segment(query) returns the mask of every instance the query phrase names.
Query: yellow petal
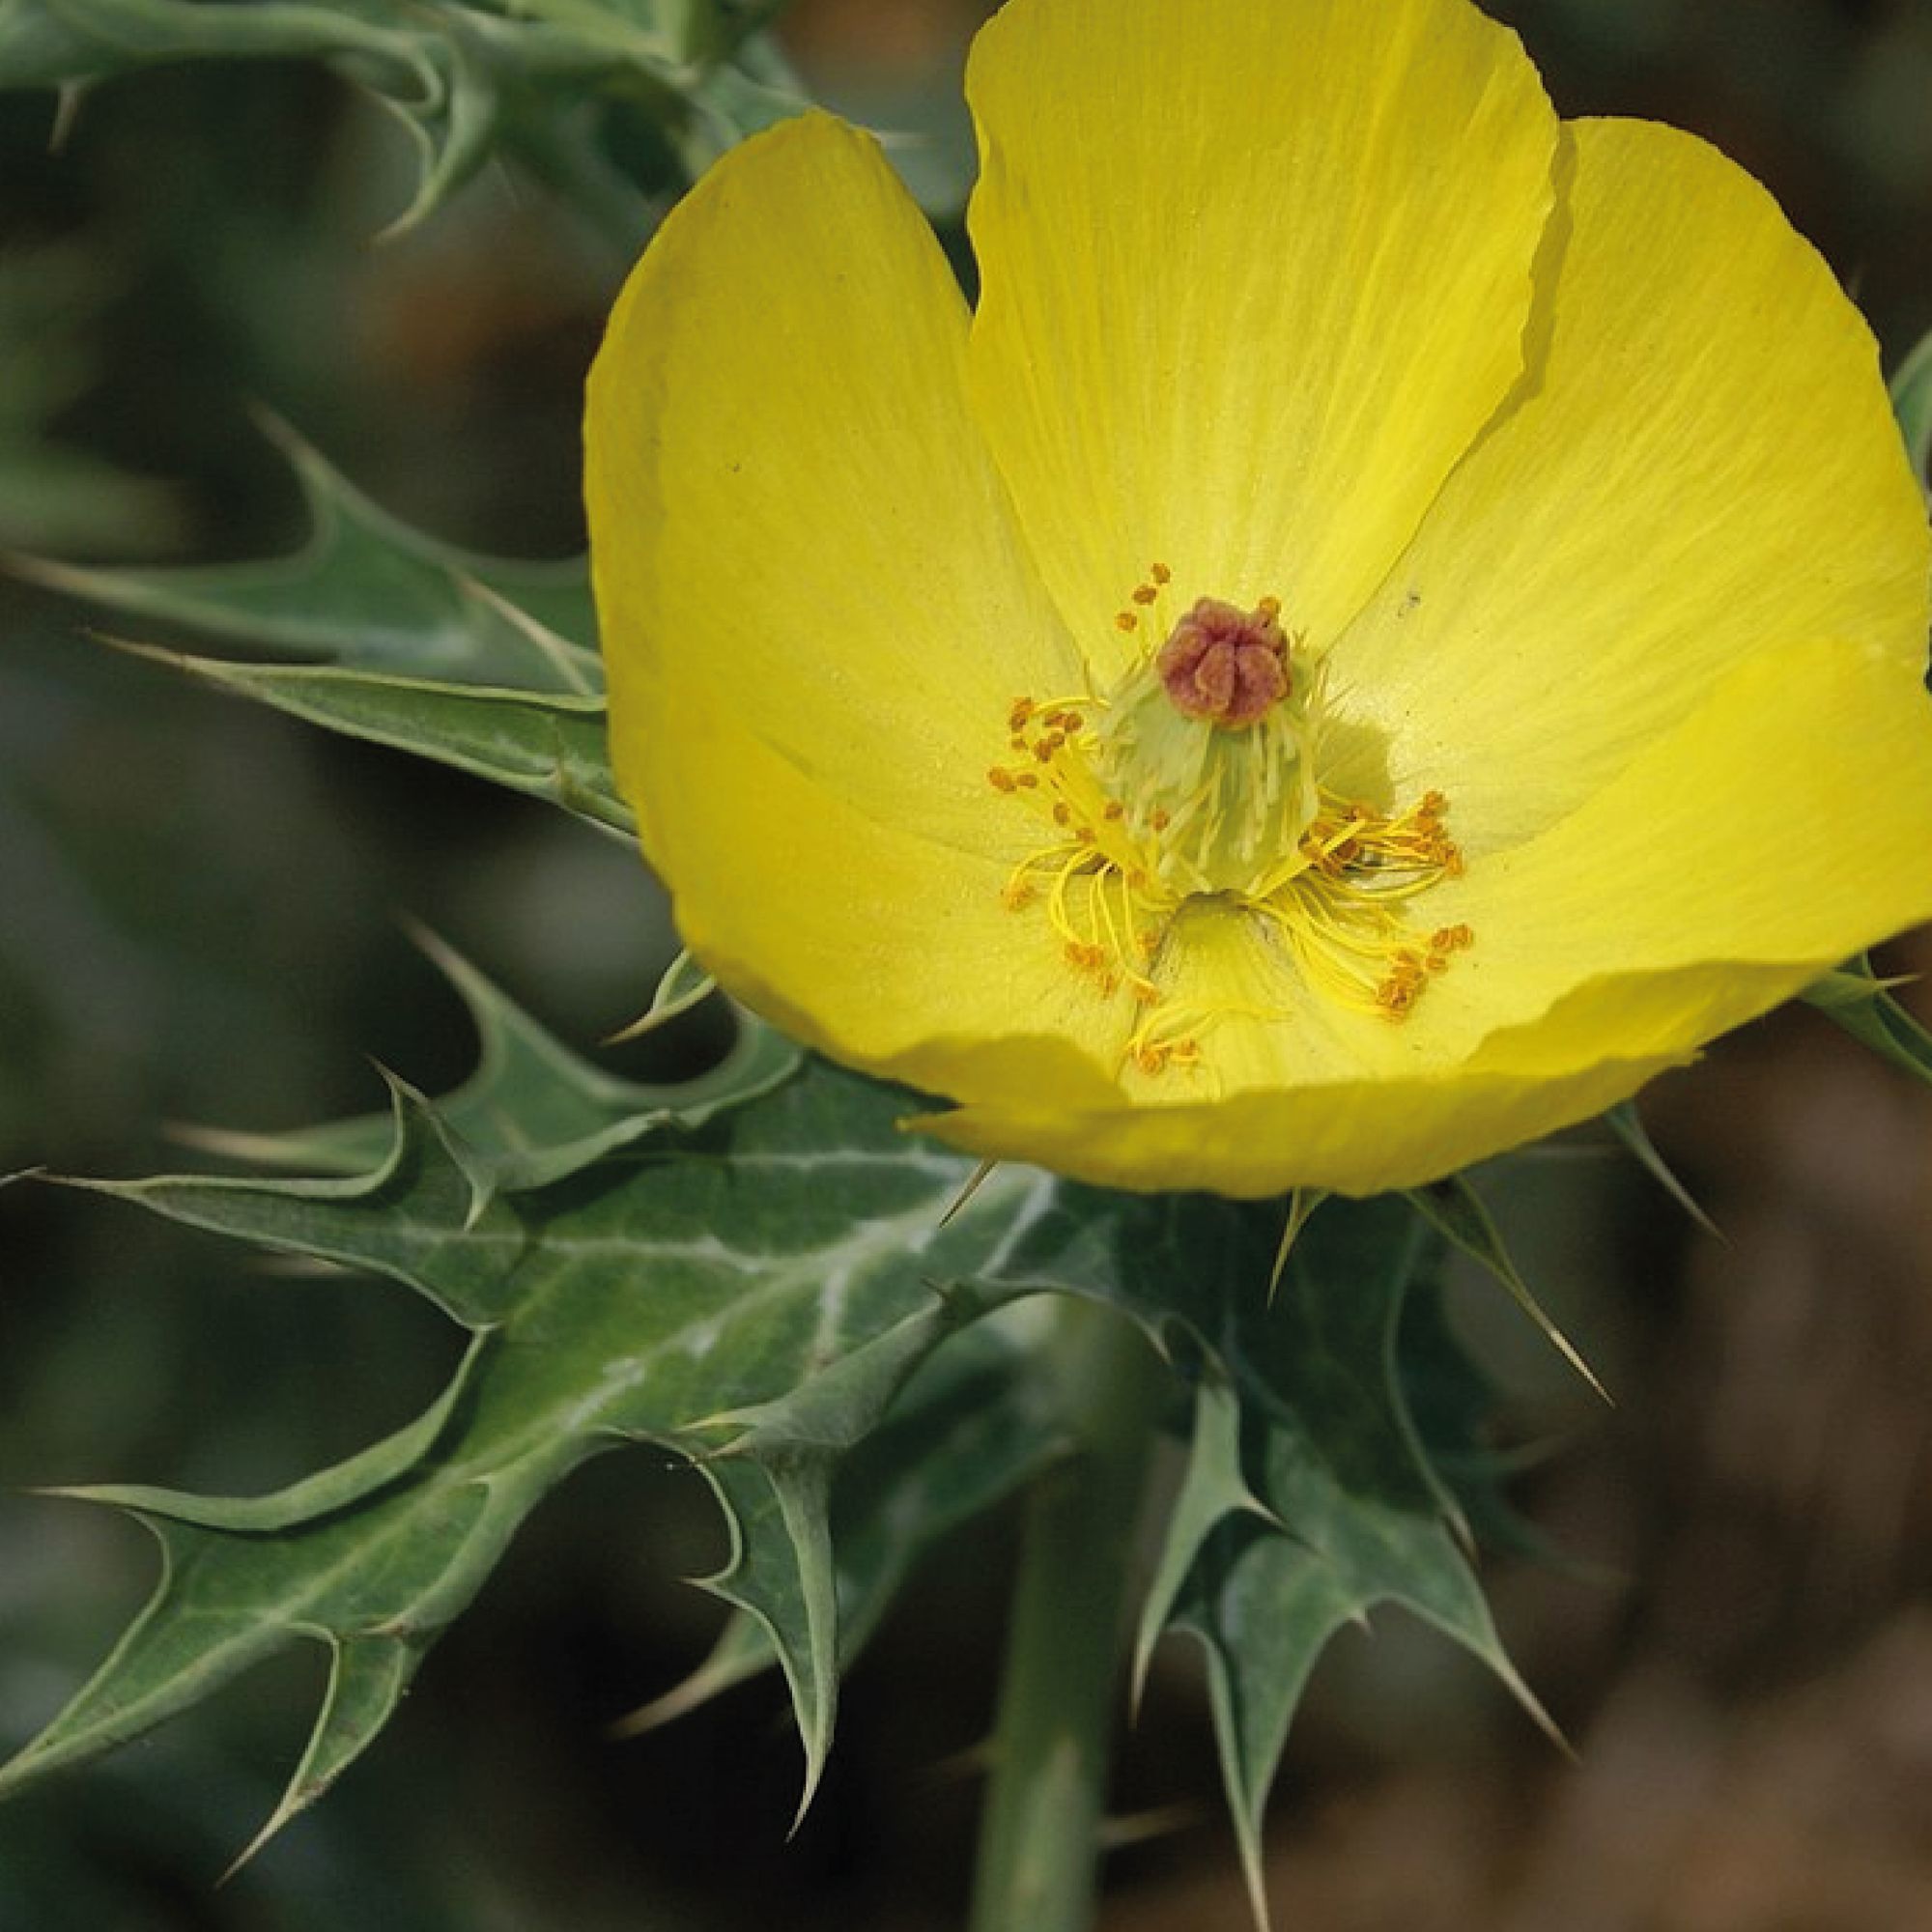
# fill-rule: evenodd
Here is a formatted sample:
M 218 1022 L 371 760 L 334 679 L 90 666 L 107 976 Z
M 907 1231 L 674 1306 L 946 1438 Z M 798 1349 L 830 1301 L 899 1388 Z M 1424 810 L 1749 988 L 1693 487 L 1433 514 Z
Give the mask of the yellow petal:
M 653 777 L 654 760 L 699 696 L 727 708 L 748 732 L 865 813 L 971 851 L 993 844 L 983 776 L 1013 696 L 1065 689 L 1076 663 L 1020 544 L 1005 495 L 964 401 L 965 302 L 931 233 L 868 137 L 813 114 L 749 140 L 718 165 L 673 213 L 621 294 L 591 376 L 586 410 L 586 488 L 597 595 L 611 679 L 613 756 L 620 782 L 639 809 L 647 849 L 662 864 L 669 812 L 709 809 L 699 797 L 675 802 Z
M 1647 738 L 1671 726 L 1732 666 L 1807 638 L 1838 637 L 1915 667 L 1922 661 L 1929 571 L 1924 513 L 1889 415 L 1871 337 L 1823 264 L 1751 178 L 1694 138 L 1646 123 L 1578 123 L 1556 233 L 1566 230 L 1530 390 L 1449 479 L 1409 551 L 1331 657 L 1330 680 L 1339 703 L 1381 744 L 1394 795 L 1439 785 L 1465 852 L 1486 851 L 1525 838 L 1601 787 Z
M 1549 201 L 1555 121 L 1516 38 L 1457 0 L 1012 0 L 977 41 L 967 76 L 983 162 L 969 218 L 983 278 L 971 353 L 977 402 L 1051 588 L 1082 646 L 1106 666 L 1123 649 L 1108 623 L 1153 559 L 1168 564 L 1181 597 L 1282 598 L 1285 621 L 1324 644 L 1362 603 L 1406 540 L 1439 483 L 1518 376 L 1534 256 Z
M 1741 666 L 1710 692 L 1689 720 L 1649 745 L 1587 804 L 1524 846 L 1481 857 L 1414 902 L 1418 929 L 1466 923 L 1476 935 L 1400 1025 L 1290 989 L 1291 1014 L 1273 1025 L 1239 1013 L 1268 1004 L 1267 976 L 1283 973 L 1261 933 L 1231 916 L 1188 927 L 1174 997 L 1193 1008 L 1233 1009 L 1206 1043 L 1223 1088 L 1321 1084 L 1378 1074 L 1397 1080 L 1467 1068 L 1564 1074 L 1597 1057 L 1674 1057 L 1801 989 L 1824 968 L 1932 913 L 1932 705 L 1916 676 L 1849 644 L 1812 644 Z M 1180 1094 L 1155 1080 L 1144 1092 L 1151 1104 Z
M 1018 543 L 1009 506 L 964 403 L 965 306 L 935 242 L 867 137 L 813 115 L 743 144 L 674 213 L 622 295 L 592 376 L 586 415 L 587 497 L 611 703 L 613 759 L 689 945 L 726 986 L 808 1042 L 889 1077 L 955 1089 L 1111 1093 L 1089 1060 L 1102 1010 L 1066 969 L 1047 923 L 1007 913 L 999 895 L 1011 861 L 1040 839 L 1039 824 L 985 782 L 1012 697 L 1066 690 L 1077 663 Z
M 1523 847 L 1476 860 L 1463 880 L 1440 889 L 1443 918 L 1468 920 L 1478 939 L 1441 984 L 1445 1035 L 1465 1024 L 1493 1034 L 1477 1057 L 1483 1065 L 1573 1065 L 1609 1042 L 1620 1052 L 1681 1052 L 1790 994 L 1841 958 L 1932 915 L 1932 707 L 1916 669 L 1848 642 L 1790 647 L 1734 668 L 1686 724 L 1649 746 L 1587 804 Z
M 1683 1056 L 1605 1061 L 1563 1077 L 1484 1071 L 1451 1078 L 1374 1078 L 1321 1087 L 1245 1092 L 1221 1100 L 1151 1107 L 1080 1108 L 991 1103 L 916 1119 L 907 1123 L 983 1158 L 1026 1159 L 1097 1184 L 1148 1191 L 1199 1188 L 1253 1199 L 1309 1185 L 1353 1195 L 1420 1184 L 1463 1165 L 1601 1112 Z
M 695 698 L 655 741 L 650 791 L 663 801 L 655 851 L 684 941 L 728 990 L 795 1037 L 847 1064 L 927 1090 L 1026 1099 L 1052 1093 L 1100 1105 L 1112 1100 L 1121 1026 L 1065 962 L 1046 921 L 1007 912 L 999 895 L 1006 869 L 995 861 L 953 851 L 881 822 L 802 774 L 785 755 L 748 731 L 730 709 Z

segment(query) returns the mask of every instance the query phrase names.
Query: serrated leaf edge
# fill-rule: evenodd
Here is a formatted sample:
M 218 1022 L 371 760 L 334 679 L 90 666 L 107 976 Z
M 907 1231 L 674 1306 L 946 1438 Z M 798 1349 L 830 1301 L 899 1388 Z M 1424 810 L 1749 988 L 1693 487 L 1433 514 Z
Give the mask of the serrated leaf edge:
M 1607 1406 L 1616 1406 L 1612 1397 L 1579 1351 L 1547 1313 L 1518 1268 L 1488 1208 L 1463 1175 L 1456 1174 L 1422 1188 L 1405 1190 L 1405 1196 L 1422 1218 L 1462 1252 L 1479 1264 L 1495 1279 L 1559 1354 Z

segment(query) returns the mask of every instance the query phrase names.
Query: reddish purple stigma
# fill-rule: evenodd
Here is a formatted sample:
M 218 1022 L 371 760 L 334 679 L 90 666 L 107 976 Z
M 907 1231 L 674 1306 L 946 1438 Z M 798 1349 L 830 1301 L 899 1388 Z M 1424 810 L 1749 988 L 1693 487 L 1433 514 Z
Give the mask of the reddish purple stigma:
M 1265 597 L 1251 614 L 1220 600 L 1203 597 L 1183 616 L 1155 658 L 1155 668 L 1170 700 L 1183 716 L 1234 730 L 1252 724 L 1289 694 L 1288 639 L 1280 626 L 1278 600 Z

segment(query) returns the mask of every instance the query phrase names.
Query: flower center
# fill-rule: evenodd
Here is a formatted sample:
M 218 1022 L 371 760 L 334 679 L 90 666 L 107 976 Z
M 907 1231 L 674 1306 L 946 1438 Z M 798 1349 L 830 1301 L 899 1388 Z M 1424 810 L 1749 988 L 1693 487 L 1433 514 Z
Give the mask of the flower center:
M 1122 801 L 1128 830 L 1141 841 L 1151 872 L 1178 895 L 1267 892 L 1300 867 L 1296 843 L 1319 809 L 1306 699 L 1316 684 L 1280 624 L 1278 602 L 1266 598 L 1251 614 L 1206 597 L 1186 611 L 1158 650 L 1133 667 L 1107 696 L 1093 726 L 1097 765 L 1112 795 Z
M 1410 916 L 1432 886 L 1462 871 L 1461 854 L 1445 829 L 1446 799 L 1432 791 L 1406 810 L 1387 813 L 1326 789 L 1318 772 L 1321 674 L 1281 621 L 1280 602 L 1266 597 L 1251 611 L 1206 596 L 1164 625 L 1170 572 L 1157 564 L 1115 621 L 1123 633 L 1165 627 L 1165 642 L 1144 654 L 1107 693 L 1014 700 L 1007 721 L 1009 759 L 988 769 L 992 788 L 1030 808 L 1051 827 L 1047 840 L 1014 867 L 1004 893 L 1010 909 L 1042 908 L 1069 961 L 1103 996 L 1134 1003 L 1124 1054 L 1144 1073 L 1204 1063 L 1200 1039 L 1219 1017 L 1286 1018 L 1290 1003 L 1208 1005 L 1173 987 L 1167 939 L 1184 910 L 1243 918 L 1288 975 L 1353 1010 L 1400 1022 L 1472 936 L 1464 924 L 1421 928 Z

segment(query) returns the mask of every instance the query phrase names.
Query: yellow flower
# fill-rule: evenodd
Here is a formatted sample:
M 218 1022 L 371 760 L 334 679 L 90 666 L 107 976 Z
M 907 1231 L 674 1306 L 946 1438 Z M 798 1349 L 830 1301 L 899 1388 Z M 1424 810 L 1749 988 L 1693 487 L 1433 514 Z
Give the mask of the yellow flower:
M 1861 318 L 1753 181 L 1693 137 L 1632 120 L 1557 122 L 1516 38 L 1460 0 L 1013 0 L 978 39 L 967 77 L 983 164 L 969 221 L 982 286 L 976 311 L 872 141 L 822 114 L 781 125 L 725 157 L 670 217 L 623 292 L 589 385 L 587 491 L 617 768 L 691 949 L 736 995 L 832 1057 L 958 1103 L 918 1123 L 957 1147 L 1127 1187 L 1370 1190 L 1415 1183 L 1602 1109 L 1861 946 L 1932 915 L 1932 713 L 1924 694 L 1928 534 Z

